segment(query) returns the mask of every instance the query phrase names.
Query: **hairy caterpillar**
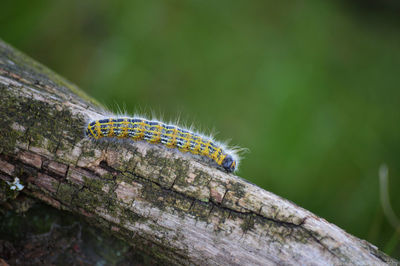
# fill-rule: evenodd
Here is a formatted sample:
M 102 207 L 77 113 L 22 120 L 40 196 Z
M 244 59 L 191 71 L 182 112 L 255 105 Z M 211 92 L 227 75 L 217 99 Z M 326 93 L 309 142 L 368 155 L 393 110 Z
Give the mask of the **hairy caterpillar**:
M 152 121 L 141 118 L 136 118 L 123 117 L 119 118 L 108 118 L 92 121 L 88 123 L 85 133 L 87 137 L 95 139 L 107 138 L 130 139 L 134 141 L 145 141 L 152 144 L 161 144 L 168 148 L 176 148 L 182 152 L 188 152 L 192 154 L 208 157 L 218 165 L 222 167 L 228 172 L 234 172 L 237 168 L 239 159 L 235 151 L 227 148 L 222 144 L 217 142 L 210 138 L 173 125 L 168 125 L 158 121 Z

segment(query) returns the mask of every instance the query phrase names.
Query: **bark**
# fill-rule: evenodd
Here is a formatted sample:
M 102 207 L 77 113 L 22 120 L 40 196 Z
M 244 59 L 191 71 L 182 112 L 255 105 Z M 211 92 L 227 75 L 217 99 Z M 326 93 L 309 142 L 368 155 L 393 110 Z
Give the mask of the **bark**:
M 84 216 L 91 223 L 125 240 L 130 244 L 164 263 L 205 265 L 212 264 L 251 265 L 288 264 L 332 265 L 341 264 L 378 265 L 399 263 L 369 243 L 359 239 L 296 205 L 238 177 L 208 166 L 203 162 L 175 151 L 140 142 L 104 142 L 96 143 L 84 138 L 84 129 L 89 116 L 104 113 L 101 107 L 76 87 L 41 65 L 0 41 L 0 174 L 1 200 L 12 200 L 16 194 L 22 193 L 45 202 L 54 207 Z M 11 186 L 17 176 L 24 187 L 21 192 Z

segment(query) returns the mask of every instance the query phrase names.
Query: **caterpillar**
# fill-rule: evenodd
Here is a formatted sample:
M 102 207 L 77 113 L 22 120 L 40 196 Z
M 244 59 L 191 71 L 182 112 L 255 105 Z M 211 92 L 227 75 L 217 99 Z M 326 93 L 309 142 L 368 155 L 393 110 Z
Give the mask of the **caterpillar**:
M 103 138 L 130 139 L 134 141 L 145 141 L 151 144 L 161 144 L 168 148 L 177 148 L 179 151 L 207 157 L 218 165 L 222 167 L 228 172 L 234 172 L 238 169 L 239 158 L 235 150 L 231 150 L 227 148 L 222 144 L 209 137 L 204 136 L 179 127 L 174 125 L 168 125 L 162 122 L 149 120 L 142 118 L 116 117 L 118 118 L 106 118 L 98 120 L 94 120 L 89 122 L 85 131 L 85 135 L 89 138 L 97 140 Z

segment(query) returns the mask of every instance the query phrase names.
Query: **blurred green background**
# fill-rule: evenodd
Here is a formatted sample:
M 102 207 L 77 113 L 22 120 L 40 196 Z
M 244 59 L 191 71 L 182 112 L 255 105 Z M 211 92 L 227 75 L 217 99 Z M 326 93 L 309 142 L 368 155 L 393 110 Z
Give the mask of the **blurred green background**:
M 115 111 L 124 106 L 129 113 L 138 112 L 162 114 L 165 120 L 175 120 L 178 116 L 184 124 L 192 124 L 202 131 L 217 132 L 216 139 L 225 140 L 250 150 L 242 161 L 239 175 L 262 187 L 294 202 L 361 238 L 368 240 L 393 257 L 400 258 L 399 236 L 387 221 L 380 204 L 378 170 L 382 163 L 388 164 L 391 201 L 395 212 L 400 217 L 400 199 L 398 195 L 400 184 L 400 4 L 396 1 L 235 1 L 170 0 L 166 1 L 116 1 L 96 0 L 80 1 L 24 0 L 2 2 L 0 12 L 0 37 L 6 41 L 75 83 L 92 96 Z

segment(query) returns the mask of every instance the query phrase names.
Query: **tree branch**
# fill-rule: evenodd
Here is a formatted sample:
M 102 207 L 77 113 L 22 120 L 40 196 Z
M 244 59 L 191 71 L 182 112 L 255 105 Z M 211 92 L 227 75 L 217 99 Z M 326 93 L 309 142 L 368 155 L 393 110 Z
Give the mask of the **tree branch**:
M 350 235 L 334 225 L 297 206 L 238 177 L 207 166 L 202 162 L 165 148 L 140 142 L 94 143 L 85 138 L 83 133 L 89 114 L 102 114 L 102 108 L 77 88 L 54 73 L 0 41 L 0 166 L 1 200 L 11 199 L 8 195 L 16 193 L 10 186 L 17 176 L 24 187 L 21 192 L 43 201 L 56 208 L 65 210 L 85 216 L 88 221 L 117 236 L 161 261 L 177 264 L 232 264 L 236 265 L 263 264 L 357 264 L 361 265 L 398 264 L 396 260 L 389 257 L 367 242 Z

